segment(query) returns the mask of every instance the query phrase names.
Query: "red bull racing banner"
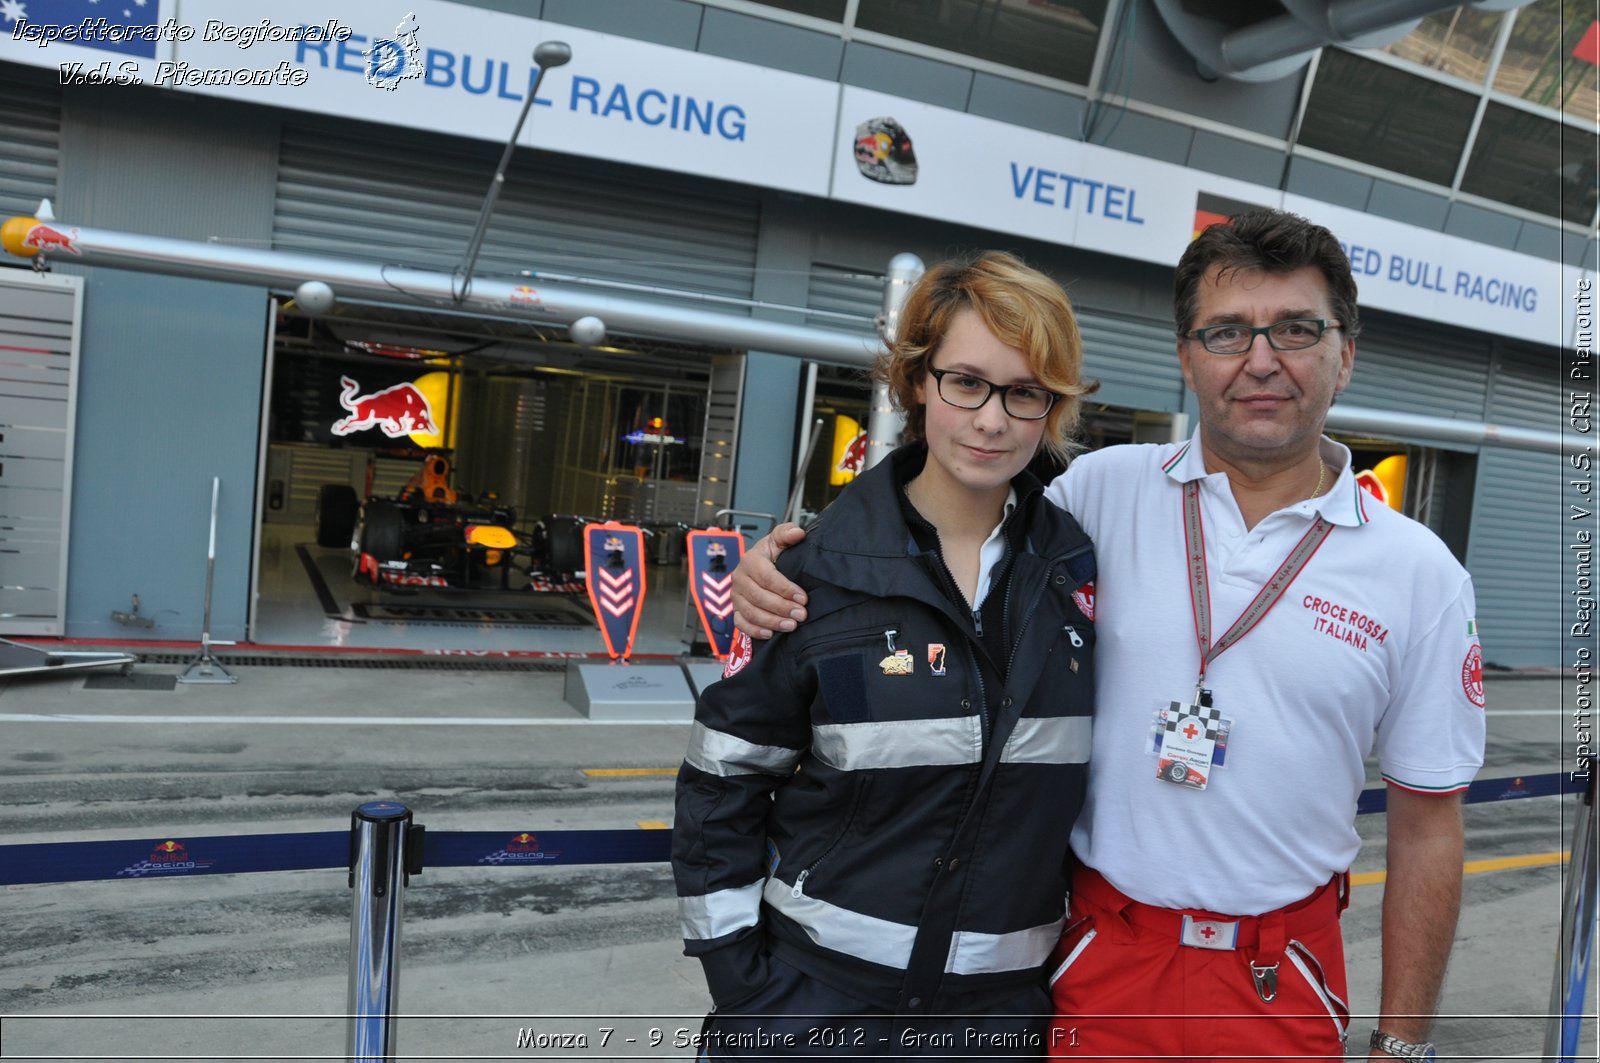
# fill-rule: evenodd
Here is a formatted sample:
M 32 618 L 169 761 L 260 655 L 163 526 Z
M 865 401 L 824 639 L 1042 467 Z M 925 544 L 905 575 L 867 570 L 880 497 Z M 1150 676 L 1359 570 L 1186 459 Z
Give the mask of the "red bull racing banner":
M 726 660 L 731 651 L 734 633 L 731 577 L 743 554 L 743 538 L 739 533 L 726 530 L 691 530 L 687 535 L 690 593 L 709 643 L 718 660 Z
M 585 568 L 587 573 L 588 595 L 609 655 L 613 659 L 630 657 L 645 595 L 645 568 L 642 529 L 616 522 L 586 525 L 584 529 Z

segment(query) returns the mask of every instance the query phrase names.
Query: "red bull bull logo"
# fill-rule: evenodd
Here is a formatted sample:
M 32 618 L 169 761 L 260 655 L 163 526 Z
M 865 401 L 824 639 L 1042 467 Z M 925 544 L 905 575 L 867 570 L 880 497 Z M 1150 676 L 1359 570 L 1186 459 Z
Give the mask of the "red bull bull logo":
M 169 863 L 189 860 L 188 852 L 184 844 L 169 840 L 156 845 L 150 857 L 151 862 L 164 863 Z
M 836 471 L 856 475 L 860 474 L 864 469 L 868 440 L 867 432 L 863 431 L 858 434 L 845 449 L 844 453 L 836 467 Z
M 73 228 L 69 235 L 42 223 L 33 226 L 28 230 L 22 241 L 24 247 L 40 251 L 59 249 L 75 256 L 81 256 L 81 252 L 73 245 L 79 234 L 79 229 Z
M 341 377 L 342 392 L 338 401 L 350 414 L 331 426 L 332 433 L 340 437 L 377 427 L 389 438 L 399 438 L 415 432 L 430 433 L 435 432 L 430 402 L 413 383 L 401 383 L 364 396 L 358 395 L 359 385 L 353 378 Z
M 537 836 L 525 832 L 515 835 L 505 847 L 506 851 L 512 853 L 536 853 L 541 851 Z

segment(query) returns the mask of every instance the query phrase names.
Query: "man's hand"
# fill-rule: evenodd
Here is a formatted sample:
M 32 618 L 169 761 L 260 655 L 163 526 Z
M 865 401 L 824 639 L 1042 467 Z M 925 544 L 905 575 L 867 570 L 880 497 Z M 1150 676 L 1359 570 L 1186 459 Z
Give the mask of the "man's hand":
M 776 630 L 791 631 L 807 616 L 804 607 L 807 600 L 805 593 L 777 570 L 775 562 L 781 551 L 802 541 L 806 534 L 796 523 L 786 522 L 778 525 L 744 554 L 733 575 L 732 596 L 736 626 L 751 638 L 769 639 Z

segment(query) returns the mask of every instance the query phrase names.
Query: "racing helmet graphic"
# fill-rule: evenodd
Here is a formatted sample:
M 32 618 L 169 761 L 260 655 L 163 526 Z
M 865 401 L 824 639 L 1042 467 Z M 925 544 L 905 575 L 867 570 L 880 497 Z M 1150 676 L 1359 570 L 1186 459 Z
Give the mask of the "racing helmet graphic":
M 857 126 L 854 147 L 855 160 L 862 175 L 874 181 L 894 185 L 910 185 L 915 183 L 917 175 L 917 164 L 910 137 L 903 127 L 892 117 L 879 117 L 866 120 Z

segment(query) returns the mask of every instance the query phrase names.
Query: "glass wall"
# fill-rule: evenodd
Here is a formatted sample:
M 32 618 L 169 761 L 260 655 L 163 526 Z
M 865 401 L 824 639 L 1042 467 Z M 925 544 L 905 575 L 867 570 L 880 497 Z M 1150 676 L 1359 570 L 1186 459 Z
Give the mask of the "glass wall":
M 1451 184 L 1468 136 L 1478 100 L 1471 94 L 1344 51 L 1329 48 L 1322 57 L 1302 125 L 1299 143 L 1438 184 Z
M 1495 90 L 1544 107 L 1553 108 L 1593 124 L 1600 116 L 1597 106 L 1597 65 L 1600 61 L 1600 27 L 1596 21 L 1596 9 L 1592 0 L 1540 0 L 1518 11 L 1494 83 Z
M 1331 47 L 1322 52 L 1303 117 L 1298 144 L 1470 195 L 1588 227 L 1596 217 L 1596 123 L 1600 121 L 1600 25 L 1593 0 L 1538 0 L 1509 12 L 1486 11 L 1465 5 L 1428 17 L 1401 40 L 1367 53 Z
M 1075 83 L 1088 84 L 1106 11 L 1106 0 L 1086 0 L 1071 4 L 1050 0 L 860 0 L 855 22 L 856 28 L 878 32 Z

